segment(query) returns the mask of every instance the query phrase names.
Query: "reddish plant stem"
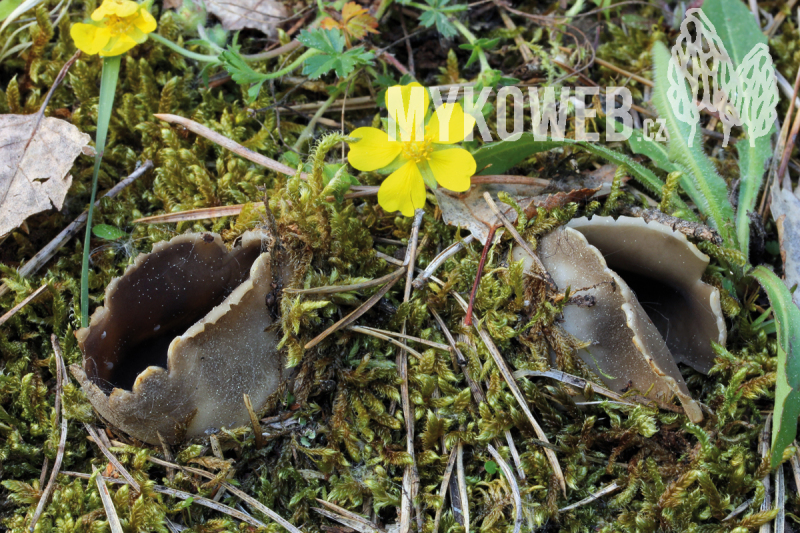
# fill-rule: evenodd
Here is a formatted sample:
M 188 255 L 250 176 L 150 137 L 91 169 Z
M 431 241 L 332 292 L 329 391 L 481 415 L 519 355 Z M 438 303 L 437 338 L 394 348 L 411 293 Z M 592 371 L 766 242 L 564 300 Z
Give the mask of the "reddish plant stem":
M 476 278 L 470 295 L 469 304 L 466 312 L 466 316 L 463 323 L 467 326 L 472 325 L 472 313 L 474 304 L 474 300 L 479 286 L 489 249 L 490 249 L 497 229 L 503 226 L 501 225 L 503 224 L 491 226 L 481 257 L 478 267 Z

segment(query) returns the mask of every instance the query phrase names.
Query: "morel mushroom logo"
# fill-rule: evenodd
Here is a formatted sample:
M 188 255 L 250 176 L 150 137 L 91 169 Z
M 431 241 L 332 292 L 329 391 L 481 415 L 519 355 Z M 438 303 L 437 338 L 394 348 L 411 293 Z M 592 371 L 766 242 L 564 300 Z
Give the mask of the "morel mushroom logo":
M 760 43 L 752 48 L 739 66 L 735 68 L 713 24 L 700 9 L 689 9 L 681 26 L 681 34 L 672 49 L 672 57 L 668 69 L 669 89 L 667 95 L 677 117 L 692 127 L 689 145 L 691 147 L 699 118 L 699 113 L 704 110 L 717 114 L 724 127 L 724 145 L 726 147 L 732 126 L 746 126 L 751 146 L 755 146 L 755 140 L 769 133 L 771 126 L 775 122 L 778 93 L 773 64 L 766 45 Z

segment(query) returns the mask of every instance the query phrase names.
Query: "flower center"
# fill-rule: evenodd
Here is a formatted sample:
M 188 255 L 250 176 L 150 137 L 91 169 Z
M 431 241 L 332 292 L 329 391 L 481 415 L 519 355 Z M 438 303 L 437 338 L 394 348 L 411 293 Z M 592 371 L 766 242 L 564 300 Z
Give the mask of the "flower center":
M 135 17 L 128 17 L 124 18 L 113 15 L 109 15 L 106 20 L 105 23 L 113 36 L 117 36 L 129 33 L 133 24 L 131 20 Z
M 403 142 L 403 154 L 405 159 L 420 163 L 429 160 L 433 151 L 433 142 L 431 137 L 426 136 L 423 141 L 411 141 Z

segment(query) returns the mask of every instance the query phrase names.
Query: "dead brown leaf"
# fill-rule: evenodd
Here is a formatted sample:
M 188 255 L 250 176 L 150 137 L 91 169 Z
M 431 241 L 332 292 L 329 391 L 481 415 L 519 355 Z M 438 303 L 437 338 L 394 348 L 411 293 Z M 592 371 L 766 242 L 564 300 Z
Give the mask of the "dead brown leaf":
M 601 188 L 582 188 L 564 192 L 546 193 L 552 188 L 539 185 L 500 183 L 480 183 L 463 193 L 456 193 L 442 188 L 438 188 L 435 192 L 444 221 L 448 224 L 465 228 L 482 244 L 486 243 L 491 226 L 500 223 L 498 219 L 483 197 L 487 191 L 495 201 L 501 212 L 513 223 L 517 221 L 517 213 L 512 207 L 499 199 L 497 194 L 504 192 L 514 199 L 528 218 L 536 215 L 538 208 L 551 208 L 564 206 L 568 203 L 582 201 L 596 194 Z
M 6 234 L 22 224 L 28 216 L 53 208 L 60 209 L 73 179 L 68 173 L 78 155 L 84 150 L 91 151 L 89 147 L 90 137 L 68 122 L 52 117 L 40 118 L 39 114 L 27 115 L 10 115 L 0 115 L 0 235 Z
M 233 31 L 247 28 L 256 29 L 273 38 L 276 34 L 276 27 L 282 20 L 290 16 L 289 10 L 280 2 L 276 0 L 206 0 L 206 9 L 218 18 L 225 29 Z
M 361 40 L 369 33 L 377 34 L 378 21 L 369 14 L 367 10 L 354 2 L 349 2 L 344 5 L 341 14 L 333 12 L 335 18 L 327 17 L 321 21 L 320 27 L 324 29 L 340 29 L 344 34 L 347 46 L 352 46 L 351 40 Z

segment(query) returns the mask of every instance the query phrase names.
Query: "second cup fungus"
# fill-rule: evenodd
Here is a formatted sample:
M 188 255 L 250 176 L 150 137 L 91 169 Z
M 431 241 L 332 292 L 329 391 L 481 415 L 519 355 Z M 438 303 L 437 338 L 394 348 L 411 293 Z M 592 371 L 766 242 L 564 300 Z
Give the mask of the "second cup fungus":
M 280 337 L 267 306 L 267 297 L 280 284 L 285 265 L 276 265 L 275 254 L 263 252 L 270 240 L 264 231 L 245 232 L 238 244 L 229 252 L 218 234 L 185 234 L 155 245 L 151 253 L 139 255 L 122 277 L 114 279 L 106 289 L 104 305 L 95 311 L 89 327 L 78 330 L 77 337 L 84 355 L 83 366 L 73 365 L 71 369 L 99 414 L 112 425 L 147 443 L 159 444 L 159 436 L 169 443 L 206 435 L 223 427 L 231 428 L 249 424 L 249 414 L 242 397 L 248 393 L 254 410 L 258 413 L 283 380 L 284 359 L 277 347 Z
M 561 291 L 570 286 L 571 292 L 593 297 L 594 304 L 590 306 L 566 305 L 563 312 L 563 328 L 588 346 L 577 354 L 615 391 L 633 389 L 663 403 L 677 396 L 689 418 L 698 423 L 703 417 L 700 407 L 692 398 L 677 365 L 682 362 L 705 374 L 711 369 L 714 357 L 711 341 L 724 345 L 727 335 L 717 289 L 700 280 L 709 260 L 684 235 L 660 224 L 631 217 L 595 217 L 591 219 L 579 218 L 539 240 L 538 256 Z M 517 246 L 512 254 L 514 260 L 526 259 L 526 253 Z

